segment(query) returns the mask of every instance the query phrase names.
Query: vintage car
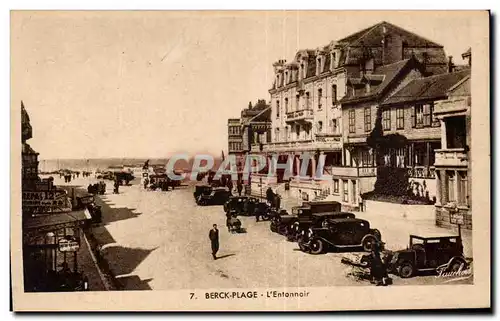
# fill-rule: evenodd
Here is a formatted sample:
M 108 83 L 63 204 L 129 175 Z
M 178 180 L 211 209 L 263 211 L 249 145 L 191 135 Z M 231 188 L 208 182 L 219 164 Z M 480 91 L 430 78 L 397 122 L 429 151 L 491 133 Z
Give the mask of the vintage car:
M 355 214 L 348 212 L 324 212 L 322 213 L 314 213 L 309 215 L 305 215 L 299 216 L 297 221 L 293 223 L 291 227 L 288 230 L 287 239 L 290 241 L 297 241 L 300 236 L 305 233 L 308 229 L 312 227 L 317 228 L 322 227 L 328 219 L 345 218 L 355 218 Z
M 135 178 L 133 174 L 130 172 L 115 172 L 114 174 L 114 178 L 117 180 L 120 185 L 129 185 L 131 181 Z
M 102 221 L 102 213 L 101 206 L 97 205 L 95 202 L 94 196 L 91 194 L 87 194 L 89 195 L 81 195 L 76 197 L 76 201 L 73 207 L 73 210 L 82 210 L 86 208 L 89 212 L 91 216 L 91 222 L 94 223 L 101 223 Z
M 177 187 L 177 181 L 170 179 L 170 177 L 166 174 L 152 174 L 154 175 L 149 175 L 149 189 L 153 190 L 160 189 L 163 191 L 168 191 L 170 187 L 173 190 L 176 185 Z
M 361 248 L 366 251 L 370 251 L 374 242 L 381 242 L 381 233 L 376 229 L 371 229 L 368 221 L 357 218 L 342 218 L 338 219 L 327 219 L 323 227 L 318 228 L 312 227 L 306 233 L 302 234 L 299 240 L 299 247 L 302 251 L 314 254 L 320 254 L 326 252 L 329 248 L 336 249 L 352 249 Z
M 414 235 L 410 235 L 409 246 L 407 249 L 396 251 L 393 254 L 388 267 L 388 271 L 398 275 L 403 278 L 408 278 L 418 274 L 420 272 L 426 271 L 437 272 L 441 270 L 444 272 L 457 272 L 462 266 L 462 270 L 467 268 L 468 264 L 463 252 L 463 244 L 460 236 L 425 237 Z
M 228 201 L 224 205 L 224 210 L 227 214 L 229 211 L 233 211 L 237 213 L 237 215 L 243 215 L 247 216 L 251 215 L 255 215 L 255 211 L 257 210 L 264 215 L 264 210 L 262 205 L 257 198 L 246 196 L 231 196 Z M 264 202 L 263 204 L 267 206 Z
M 309 202 L 303 202 L 302 206 L 297 206 L 292 208 L 292 214 L 280 215 L 272 215 L 270 228 L 273 232 L 277 232 L 283 235 L 288 235 L 294 223 L 298 222 L 299 220 L 308 221 L 310 220 L 313 213 L 331 212 L 341 212 L 341 203 L 334 201 L 311 201 Z
M 280 209 L 279 211 L 275 209 L 271 209 L 268 213 L 269 213 L 270 221 L 270 229 L 271 231 L 282 235 L 286 235 L 290 226 L 290 222 L 292 219 L 296 219 L 296 215 L 291 215 L 284 209 Z
M 205 195 L 210 194 L 213 188 L 212 187 L 212 186 L 205 184 L 201 185 L 197 185 L 195 186 L 195 190 L 193 193 L 194 199 L 197 200 L 200 195 L 205 194 Z
M 201 206 L 210 205 L 223 205 L 228 200 L 231 195 L 230 191 L 225 188 L 213 188 L 210 193 L 211 194 L 202 194 L 198 196 L 196 203 Z

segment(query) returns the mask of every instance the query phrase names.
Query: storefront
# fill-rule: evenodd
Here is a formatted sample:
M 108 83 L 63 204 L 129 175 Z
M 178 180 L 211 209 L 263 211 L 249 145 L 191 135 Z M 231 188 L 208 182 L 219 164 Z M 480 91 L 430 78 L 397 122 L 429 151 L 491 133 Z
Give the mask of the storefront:
M 23 248 L 24 276 L 25 292 L 47 292 L 84 290 L 88 288 L 84 275 L 80 270 L 78 264 L 78 253 L 83 237 L 83 227 L 91 217 L 88 210 L 42 215 L 23 219 Z

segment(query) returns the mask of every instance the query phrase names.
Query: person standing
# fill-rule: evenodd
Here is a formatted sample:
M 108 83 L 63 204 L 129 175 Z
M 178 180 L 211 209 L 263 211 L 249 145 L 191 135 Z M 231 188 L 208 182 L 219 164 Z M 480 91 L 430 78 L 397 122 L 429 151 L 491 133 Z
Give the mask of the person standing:
M 232 179 L 228 179 L 227 182 L 227 186 L 231 194 L 232 194 L 233 188 L 233 184 Z
M 242 190 L 243 190 L 243 186 L 241 182 L 241 181 L 238 180 L 237 185 L 237 191 L 239 196 L 241 196 Z
M 217 258 L 216 255 L 219 249 L 219 232 L 216 224 L 213 224 L 213 229 L 210 230 L 209 234 L 209 238 L 211 242 L 212 255 L 214 260 L 218 259 Z

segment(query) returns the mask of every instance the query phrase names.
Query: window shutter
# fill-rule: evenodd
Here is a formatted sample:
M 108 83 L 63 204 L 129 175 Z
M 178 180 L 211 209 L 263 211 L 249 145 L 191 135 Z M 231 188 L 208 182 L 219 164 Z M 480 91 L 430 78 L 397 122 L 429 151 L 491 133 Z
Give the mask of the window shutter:
M 412 128 L 415 128 L 416 126 L 415 108 L 415 106 L 412 106 L 411 112 Z

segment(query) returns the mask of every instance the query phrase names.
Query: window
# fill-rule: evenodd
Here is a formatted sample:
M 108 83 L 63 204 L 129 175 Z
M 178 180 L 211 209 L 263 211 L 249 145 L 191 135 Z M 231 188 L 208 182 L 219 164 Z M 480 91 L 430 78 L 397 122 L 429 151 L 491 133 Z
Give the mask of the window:
M 385 109 L 387 110 L 383 110 L 382 114 L 383 122 L 383 130 L 387 130 L 385 131 L 391 130 L 391 119 L 390 114 L 391 110 L 389 109 Z
M 320 56 L 317 60 L 317 74 L 318 76 L 321 72 L 321 70 L 322 62 L 321 58 Z
M 349 110 L 349 133 L 354 133 L 356 132 L 355 127 L 355 111 L 356 110 L 353 109 Z
M 276 102 L 276 118 L 279 118 L 280 116 L 280 103 L 278 99 Z
M 285 72 L 285 85 L 289 83 L 290 82 L 288 74 L 288 72 Z
M 431 126 L 434 127 L 438 127 L 440 126 L 440 122 L 438 118 L 434 116 L 434 104 L 433 102 L 429 105 L 431 105 L 430 110 L 431 108 Z
M 300 96 L 298 93 L 296 96 L 296 109 L 294 110 L 300 110 L 300 105 L 299 107 L 300 103 Z
M 288 107 L 288 98 L 285 98 L 285 113 L 288 113 L 289 112 Z
M 401 107 L 396 109 L 396 121 L 397 119 L 396 126 L 397 124 L 396 128 L 399 129 L 404 129 L 404 108 Z
M 300 136 L 300 125 L 296 125 L 295 130 L 296 128 L 296 132 L 297 140 Z
M 331 55 L 332 65 L 332 69 L 337 67 L 336 60 L 336 54 L 334 51 Z
M 306 78 L 305 67 L 303 63 L 300 65 L 301 75 L 302 80 L 304 78 Z
M 459 174 L 457 178 L 458 180 L 458 204 L 468 206 L 468 197 L 469 199 L 467 188 L 468 188 L 467 183 L 468 183 L 467 178 L 467 172 L 465 171 L 458 171 Z
M 275 141 L 279 141 L 279 137 L 280 133 L 279 128 L 276 128 L 275 131 Z
M 284 128 L 284 141 L 287 141 L 289 137 L 289 135 L 288 126 Z
M 337 119 L 332 119 L 332 131 L 333 133 L 337 133 L 338 128 L 337 127 Z
M 371 109 L 370 107 L 366 107 L 365 109 L 364 107 L 364 128 L 365 132 L 371 131 Z
M 406 166 L 406 149 L 404 148 L 400 148 L 396 150 L 396 167 L 401 168 L 405 168 Z
M 343 180 L 343 200 L 344 202 L 348 202 L 348 182 L 347 180 Z
M 431 115 L 433 107 L 433 104 L 427 104 L 423 105 L 421 104 L 417 104 L 414 108 L 414 113 L 412 116 L 413 123 L 413 127 L 419 128 L 426 127 L 430 127 L 432 122 Z
M 424 127 L 427 127 L 431 126 L 431 105 L 429 104 L 427 104 L 423 106 L 423 123 Z
M 336 105 L 337 101 L 337 85 L 332 85 L 332 94 L 331 92 L 332 100 L 332 105 Z
M 339 181 L 338 179 L 334 179 L 333 182 L 333 192 L 337 194 L 339 193 Z
M 318 89 L 318 109 L 322 109 L 322 89 L 320 89 L 322 88 Z
M 455 181 L 456 177 L 455 176 L 455 172 L 451 171 L 447 171 L 448 183 L 448 201 L 453 202 L 457 201 L 456 200 L 455 189 Z
M 366 93 L 370 93 L 370 84 L 368 83 L 366 83 L 365 88 Z
M 306 99 L 305 97 L 306 101 L 306 109 L 310 109 L 310 96 L 309 92 L 306 92 Z
M 323 128 L 323 124 L 322 121 L 318 121 L 317 130 L 318 133 L 322 133 Z

